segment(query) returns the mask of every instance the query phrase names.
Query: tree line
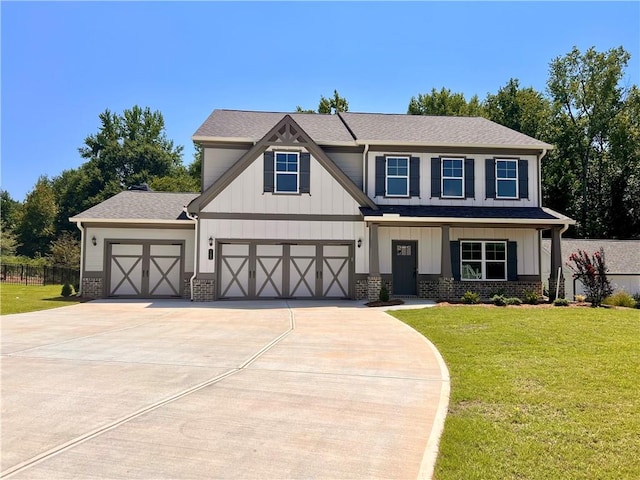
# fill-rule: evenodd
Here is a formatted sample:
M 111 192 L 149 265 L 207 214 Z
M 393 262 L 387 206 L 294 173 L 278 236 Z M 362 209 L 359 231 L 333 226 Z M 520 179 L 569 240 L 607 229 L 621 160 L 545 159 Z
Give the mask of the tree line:
M 540 92 L 530 87 L 522 87 L 519 80 L 512 78 L 494 94 L 490 92 L 482 101 L 476 94 L 467 100 L 463 94 L 444 88 L 411 97 L 406 113 L 417 115 L 481 116 L 555 146 L 543 159 L 542 170 L 543 205 L 575 218 L 578 223 L 567 235 L 579 238 L 640 238 L 640 92 L 637 85 L 623 85 L 630 55 L 620 46 L 602 53 L 591 48 L 584 52 L 575 49 L 550 61 L 546 92 Z M 56 177 L 41 176 L 23 202 L 16 201 L 5 191 L 0 191 L 0 209 L 2 233 L 0 249 L 3 259 L 13 256 L 36 257 L 50 263 L 75 262 L 79 259 L 78 232 L 68 218 L 133 185 L 147 183 L 155 191 L 199 191 L 202 151 L 196 144 L 194 157 L 189 165 L 183 164 L 183 146 L 177 146 L 166 136 L 164 118 L 160 112 L 135 106 L 119 114 L 106 110 L 99 115 L 100 125 L 97 133 L 87 136 L 78 151 L 85 161 L 79 168 L 66 170 Z M 335 90 L 332 97 L 321 96 L 317 110 L 297 108 L 296 112 L 329 114 L 348 110 L 348 101 Z

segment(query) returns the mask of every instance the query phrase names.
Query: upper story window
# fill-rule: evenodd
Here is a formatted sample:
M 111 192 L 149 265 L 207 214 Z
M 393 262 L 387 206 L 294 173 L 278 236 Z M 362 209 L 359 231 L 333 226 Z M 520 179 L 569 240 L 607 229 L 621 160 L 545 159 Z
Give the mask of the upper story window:
M 299 193 L 299 153 L 295 152 L 275 152 L 275 168 L 274 175 L 275 193 Z
M 386 157 L 386 196 L 400 196 L 405 197 L 409 196 L 409 157 Z
M 461 255 L 461 280 L 507 280 L 507 242 L 503 241 L 460 241 Z
M 506 160 L 496 159 L 496 198 L 518 198 L 518 160 Z
M 442 158 L 442 197 L 447 198 L 464 198 L 464 170 L 463 159 L 454 159 Z

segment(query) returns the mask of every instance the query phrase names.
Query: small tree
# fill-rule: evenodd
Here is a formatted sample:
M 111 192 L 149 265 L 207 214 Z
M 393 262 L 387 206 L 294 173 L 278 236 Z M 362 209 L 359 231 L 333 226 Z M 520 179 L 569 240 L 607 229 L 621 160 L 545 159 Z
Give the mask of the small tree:
M 569 259 L 571 263 L 567 262 L 567 264 L 573 271 L 573 278 L 577 278 L 583 285 L 593 308 L 601 305 L 603 299 L 612 294 L 612 288 L 607 277 L 608 268 L 606 267 L 604 249 L 601 247 L 599 251 L 595 252 L 591 258 L 587 252 L 579 249 L 577 252 L 572 254 Z

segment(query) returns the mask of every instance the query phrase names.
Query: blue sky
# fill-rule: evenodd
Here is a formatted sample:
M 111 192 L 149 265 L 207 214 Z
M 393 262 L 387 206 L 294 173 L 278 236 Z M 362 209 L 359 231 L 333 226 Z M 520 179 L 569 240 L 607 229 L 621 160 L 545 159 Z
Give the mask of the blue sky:
M 511 78 L 519 78 L 521 85 L 545 91 L 550 60 L 568 53 L 574 45 L 583 51 L 592 46 L 601 52 L 621 45 L 633 56 L 626 71 L 628 84 L 640 84 L 640 2 L 352 2 L 257 2 L 1 2 L 1 185 L 16 200 L 23 200 L 40 175 L 55 176 L 66 169 L 79 167 L 83 160 L 77 153 L 86 136 L 98 132 L 98 115 L 107 108 L 119 113 L 135 104 L 163 112 L 168 138 L 185 147 L 184 162 L 191 163 L 193 151 L 190 137 L 214 108 L 291 111 L 297 106 L 316 108 L 321 95 L 330 97 L 335 89 L 348 100 L 351 111 L 405 113 L 411 97 L 444 87 L 470 96 L 497 92 Z

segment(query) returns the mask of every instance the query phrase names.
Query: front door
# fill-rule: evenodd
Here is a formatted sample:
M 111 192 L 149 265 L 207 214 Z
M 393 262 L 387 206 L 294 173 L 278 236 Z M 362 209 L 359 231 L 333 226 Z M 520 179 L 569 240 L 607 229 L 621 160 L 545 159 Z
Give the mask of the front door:
M 394 295 L 417 295 L 417 241 L 406 241 L 394 240 L 392 243 L 392 260 L 393 292 Z

